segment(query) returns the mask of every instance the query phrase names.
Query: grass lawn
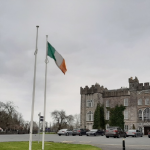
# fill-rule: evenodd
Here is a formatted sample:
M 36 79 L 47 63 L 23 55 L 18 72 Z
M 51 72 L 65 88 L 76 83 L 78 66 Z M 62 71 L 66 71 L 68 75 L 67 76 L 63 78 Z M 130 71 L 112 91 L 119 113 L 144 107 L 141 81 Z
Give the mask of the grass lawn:
M 101 150 L 103 149 L 99 148 L 89 145 L 73 144 L 58 143 L 50 142 L 45 142 L 45 145 L 44 150 Z M 28 150 L 29 148 L 29 142 L 0 142 L 0 150 Z M 32 150 L 42 150 L 42 143 L 41 141 L 38 145 L 38 142 L 32 142 Z

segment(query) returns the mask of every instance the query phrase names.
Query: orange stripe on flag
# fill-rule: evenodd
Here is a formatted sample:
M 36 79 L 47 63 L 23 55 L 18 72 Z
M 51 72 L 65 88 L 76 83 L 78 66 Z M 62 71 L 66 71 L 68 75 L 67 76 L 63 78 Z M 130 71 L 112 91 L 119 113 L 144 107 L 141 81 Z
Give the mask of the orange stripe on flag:
M 60 66 L 61 71 L 65 74 L 66 70 L 67 72 L 66 66 L 64 58 L 63 61 L 61 65 Z

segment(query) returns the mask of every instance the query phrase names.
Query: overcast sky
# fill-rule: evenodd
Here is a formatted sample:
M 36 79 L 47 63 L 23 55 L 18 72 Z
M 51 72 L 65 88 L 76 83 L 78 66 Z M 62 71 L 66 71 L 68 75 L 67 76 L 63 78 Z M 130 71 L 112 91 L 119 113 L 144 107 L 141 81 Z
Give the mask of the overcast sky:
M 141 84 L 150 81 L 150 71 L 149 67 L 150 59 L 150 0 L 63 0 L 59 1 L 53 0 L 47 0 L 43 1 L 39 0 L 26 1 L 20 0 L 8 0 L 6 1 L 1 1 L 0 8 L 0 101 L 4 102 L 13 101 L 16 106 L 18 106 L 17 111 L 21 113 L 25 121 L 30 121 L 31 117 L 31 110 L 33 86 L 34 67 L 36 38 L 36 25 L 39 25 L 37 64 L 35 97 L 34 114 L 34 120 L 38 122 L 38 114 L 40 111 L 43 115 L 45 70 L 46 36 L 48 34 L 48 40 L 63 57 L 66 61 L 67 71 L 65 76 L 56 65 L 53 59 L 49 58 L 49 62 L 47 68 L 47 84 L 46 117 L 46 121 L 52 121 L 50 113 L 55 110 L 65 110 L 67 115 L 80 114 L 80 87 L 95 85 L 96 82 L 109 89 L 117 89 L 122 87 L 128 87 L 128 78 L 137 76 Z

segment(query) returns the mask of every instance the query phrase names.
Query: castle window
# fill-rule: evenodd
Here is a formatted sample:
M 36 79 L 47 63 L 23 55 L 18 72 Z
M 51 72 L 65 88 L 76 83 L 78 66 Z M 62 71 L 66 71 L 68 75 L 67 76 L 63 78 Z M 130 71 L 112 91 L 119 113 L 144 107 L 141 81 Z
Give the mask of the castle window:
M 142 127 L 139 127 L 140 132 L 142 132 Z
M 89 107 L 93 107 L 93 101 L 91 100 L 87 100 L 86 106 Z
M 128 125 L 125 125 L 124 127 L 125 131 L 128 131 Z
M 150 108 L 146 108 L 143 113 L 144 121 L 150 121 Z
M 138 105 L 142 105 L 142 99 L 138 99 Z
M 106 129 L 110 128 L 109 127 L 109 124 L 106 124 Z
M 106 111 L 106 120 L 109 120 L 110 112 L 108 111 Z
M 142 120 L 142 110 L 139 110 L 138 112 L 138 116 L 139 120 Z
M 149 99 L 147 99 L 149 98 L 145 99 L 145 105 L 149 105 Z
M 124 106 L 128 106 L 128 98 L 125 98 L 124 101 Z
M 106 107 L 109 107 L 109 100 L 106 100 Z
M 128 119 L 128 110 L 125 110 L 124 113 L 124 119 Z
M 87 114 L 87 119 L 85 120 L 89 121 L 93 121 L 93 114 L 90 110 Z

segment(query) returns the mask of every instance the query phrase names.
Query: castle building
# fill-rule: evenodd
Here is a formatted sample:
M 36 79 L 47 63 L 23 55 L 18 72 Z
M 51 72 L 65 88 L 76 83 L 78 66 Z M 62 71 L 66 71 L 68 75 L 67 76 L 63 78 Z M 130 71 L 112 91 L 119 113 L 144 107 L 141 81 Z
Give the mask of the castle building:
M 99 103 L 104 105 L 105 120 L 109 120 L 110 114 L 110 112 L 105 108 L 109 107 L 112 108 L 116 106 L 117 104 L 120 105 L 126 106 L 126 108 L 124 111 L 124 120 L 125 124 L 124 128 L 126 131 L 133 128 L 134 125 L 136 129 L 137 129 L 141 131 L 146 135 L 148 130 L 150 130 L 150 86 L 148 82 L 143 84 L 144 83 L 139 83 L 139 81 L 137 77 L 136 76 L 134 80 L 131 76 L 131 78 L 129 78 L 129 88 L 123 88 L 112 90 L 108 90 L 108 89 L 101 86 L 97 83 L 89 88 L 88 86 L 85 86 L 85 88 L 80 87 L 81 100 L 80 113 L 80 124 L 81 128 L 85 128 L 92 129 L 94 121 L 94 113 L 98 102 Z M 109 128 L 109 124 L 106 124 L 106 130 L 108 126 Z

